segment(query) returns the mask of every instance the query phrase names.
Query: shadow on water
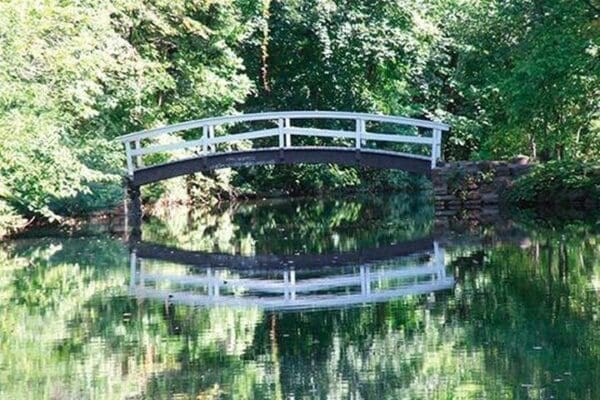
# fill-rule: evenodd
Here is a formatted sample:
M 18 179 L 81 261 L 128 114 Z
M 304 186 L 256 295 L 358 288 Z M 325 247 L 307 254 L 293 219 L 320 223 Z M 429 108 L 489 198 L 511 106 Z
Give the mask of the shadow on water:
M 595 222 L 563 225 L 512 224 L 500 234 L 490 228 L 475 236 L 450 232 L 433 235 L 433 211 L 428 203 L 404 196 L 290 201 L 230 206 L 210 213 L 175 210 L 145 220 L 141 237 L 128 243 L 107 234 L 26 238 L 0 244 L 0 312 L 0 398 L 38 399 L 49 398 L 201 399 L 300 398 L 551 398 L 600 399 L 600 236 Z

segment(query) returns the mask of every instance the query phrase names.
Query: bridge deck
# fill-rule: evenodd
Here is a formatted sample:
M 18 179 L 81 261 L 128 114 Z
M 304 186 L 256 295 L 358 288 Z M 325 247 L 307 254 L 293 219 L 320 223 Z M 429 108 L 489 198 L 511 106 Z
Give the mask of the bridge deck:
M 131 182 L 135 187 L 150 183 L 188 174 L 224 168 L 274 164 L 332 164 L 389 169 L 397 169 L 430 176 L 431 172 L 431 162 L 429 157 L 389 151 L 338 147 L 294 147 L 290 148 L 269 148 L 230 152 L 201 154 L 196 157 L 184 159 L 137 169 L 134 173 Z

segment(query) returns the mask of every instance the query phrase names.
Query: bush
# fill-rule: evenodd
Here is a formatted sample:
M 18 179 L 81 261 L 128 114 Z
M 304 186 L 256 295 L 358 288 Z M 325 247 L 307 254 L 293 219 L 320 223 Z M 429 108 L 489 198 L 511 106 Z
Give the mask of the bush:
M 8 235 L 23 227 L 26 223 L 25 219 L 18 215 L 18 213 L 4 201 L 0 198 L 0 238 L 6 235 Z
M 530 173 L 518 179 L 507 195 L 508 202 L 523 205 L 546 204 L 552 203 L 557 204 L 577 203 L 598 205 L 600 197 L 600 163 L 587 163 L 579 161 L 552 161 L 534 167 Z
M 271 197 L 286 196 L 308 196 L 332 193 L 376 192 L 391 192 L 395 191 L 414 192 L 429 189 L 431 185 L 428 179 L 422 176 L 409 174 L 404 171 L 348 167 L 333 164 L 323 165 L 303 164 L 305 165 L 273 165 L 243 168 L 239 169 L 232 179 L 232 183 L 239 195 L 248 197 L 261 196 Z

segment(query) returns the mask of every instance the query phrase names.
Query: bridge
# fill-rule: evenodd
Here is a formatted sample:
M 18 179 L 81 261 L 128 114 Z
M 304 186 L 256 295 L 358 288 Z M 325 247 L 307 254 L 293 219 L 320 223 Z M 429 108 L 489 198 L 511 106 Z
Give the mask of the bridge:
M 129 185 L 135 191 L 142 185 L 192 173 L 232 167 L 272 164 L 332 164 L 403 170 L 408 172 L 429 175 L 441 156 L 442 132 L 448 130 L 449 126 L 442 123 L 410 118 L 362 113 L 323 111 L 288 111 L 216 117 L 190 121 L 128 134 L 119 138 L 125 145 Z M 293 144 L 292 137 L 313 137 L 321 140 L 310 146 Z

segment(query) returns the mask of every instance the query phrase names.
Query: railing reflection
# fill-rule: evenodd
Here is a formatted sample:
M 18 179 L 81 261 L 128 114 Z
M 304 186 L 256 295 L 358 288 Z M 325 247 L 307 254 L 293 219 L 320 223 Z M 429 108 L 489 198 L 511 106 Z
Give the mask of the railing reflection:
M 262 309 L 279 311 L 352 306 L 367 303 L 381 302 L 404 296 L 423 294 L 452 288 L 455 280 L 446 274 L 444 249 L 434 240 L 428 250 L 383 260 L 379 257 L 374 261 L 368 257 L 368 252 L 361 252 L 361 257 L 368 261 L 351 265 L 337 265 L 311 269 L 304 263 L 300 266 L 286 264 L 279 259 L 277 268 L 260 268 L 262 264 L 255 262 L 242 264 L 253 268 L 218 267 L 206 266 L 207 259 L 202 258 L 202 263 L 193 267 L 181 264 L 165 268 L 164 263 L 168 258 L 165 251 L 160 253 L 162 265 L 156 265 L 156 259 L 141 257 L 133 246 L 130 255 L 131 280 L 130 291 L 136 298 L 162 300 L 172 304 L 199 306 L 257 307 Z M 373 250 L 376 256 L 390 251 L 379 248 Z M 330 260 L 349 259 L 343 255 L 330 256 Z M 173 253 L 174 263 L 181 259 L 181 253 Z

